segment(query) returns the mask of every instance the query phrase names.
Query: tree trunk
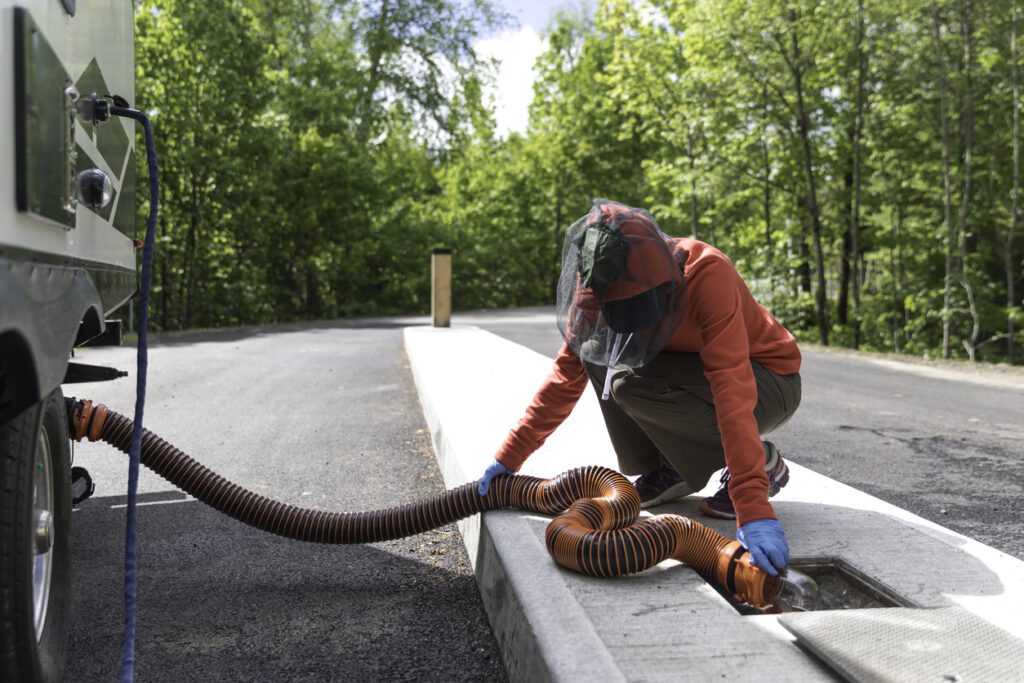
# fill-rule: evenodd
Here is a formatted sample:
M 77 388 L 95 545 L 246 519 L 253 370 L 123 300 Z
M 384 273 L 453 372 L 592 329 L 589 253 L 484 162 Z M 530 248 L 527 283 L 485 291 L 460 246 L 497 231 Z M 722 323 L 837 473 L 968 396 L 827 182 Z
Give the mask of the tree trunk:
M 717 244 L 717 239 L 715 227 L 715 221 L 710 221 L 709 223 L 706 240 L 708 244 L 715 245 Z M 706 202 L 707 206 L 706 211 L 713 215 L 716 207 L 714 195 L 709 195 Z
M 695 178 L 691 174 L 690 218 L 691 222 L 691 232 L 694 239 L 700 239 L 699 234 L 699 212 L 696 182 Z M 695 165 L 691 156 L 691 171 Z
M 958 253 L 957 266 L 960 283 L 965 292 L 972 321 L 971 335 L 962 342 L 972 362 L 977 360 L 978 340 L 980 333 L 980 319 L 966 264 L 967 256 L 967 239 L 969 232 L 970 204 L 972 189 L 973 139 L 974 115 L 973 60 L 974 62 L 973 0 L 963 0 L 961 22 L 964 44 L 965 90 L 964 153 L 962 179 L 963 187 L 958 223 L 957 247 Z
M 763 179 L 762 206 L 764 226 L 765 252 L 765 259 L 768 269 L 771 291 L 775 293 L 777 284 L 776 267 L 774 261 L 774 247 L 772 233 L 772 204 L 771 161 L 768 142 L 765 136 L 765 132 L 762 128 L 761 145 L 763 168 Z M 767 122 L 768 116 L 768 99 L 767 86 L 763 86 L 762 95 L 763 111 Z
M 773 248 L 772 231 L 772 217 L 771 212 L 772 196 L 770 179 L 769 181 L 771 168 L 767 144 L 766 141 L 763 145 L 764 172 L 763 193 L 764 237 L 768 256 L 770 259 Z
M 900 196 L 897 200 L 897 218 L 895 226 L 896 231 L 897 269 L 895 276 L 897 280 L 897 288 L 900 294 L 898 305 L 902 318 L 903 337 L 905 342 L 909 343 L 910 339 L 907 335 L 907 327 L 910 321 L 903 294 L 907 290 L 906 279 L 906 272 L 904 252 L 903 228 L 906 212 L 905 205 Z
M 380 82 L 380 75 L 385 49 L 385 37 L 387 33 L 390 8 L 390 0 L 381 0 L 379 20 L 372 43 L 368 46 L 369 66 L 367 80 L 359 112 L 360 116 L 358 131 L 358 140 L 364 145 L 369 136 L 372 118 L 373 101 Z
M 810 293 L 812 289 L 810 259 L 810 250 L 807 241 L 807 228 L 805 220 L 806 210 L 806 198 L 800 194 L 797 198 L 797 212 L 800 222 L 800 229 L 797 238 L 798 264 L 796 272 L 798 277 L 798 288 L 797 293 Z
M 862 257 L 860 251 L 860 214 L 862 183 L 862 136 L 864 124 L 865 99 L 865 84 L 867 76 L 868 56 L 864 46 L 865 31 L 864 0 L 858 0 L 856 49 L 857 57 L 857 76 L 855 102 L 855 117 L 851 136 L 852 158 L 852 199 L 850 211 L 850 248 L 853 267 L 853 335 L 852 346 L 857 349 L 860 344 L 861 323 L 860 316 L 861 290 L 863 280 L 860 267 Z
M 810 294 L 812 291 L 812 274 L 810 260 L 810 250 L 807 239 L 806 230 L 806 226 L 802 224 L 799 238 L 799 255 L 800 257 L 798 269 L 800 291 L 805 294 Z M 802 322 L 800 327 L 812 327 L 815 323 L 813 314 L 806 316 Z
M 892 235 L 889 253 L 889 260 L 891 276 L 891 293 L 890 328 L 894 353 L 900 353 L 902 345 L 901 333 L 905 333 L 906 317 L 906 308 L 904 304 L 904 289 L 902 275 L 902 225 L 904 216 L 902 196 L 890 183 L 891 176 L 883 161 L 878 173 L 882 181 L 883 195 L 891 200 L 888 210 L 889 224 Z
M 700 212 L 697 183 L 696 180 L 696 161 L 697 155 L 695 134 L 692 128 L 688 126 L 686 142 L 685 154 L 687 158 L 690 172 L 690 227 L 692 238 L 701 240 L 699 218 Z
M 791 37 L 792 59 L 790 63 L 797 103 L 798 128 L 803 156 L 803 166 L 807 195 L 807 207 L 812 229 L 816 275 L 815 298 L 820 344 L 827 346 L 829 339 L 823 248 L 822 243 L 822 227 L 817 199 L 812 150 L 810 138 L 810 121 L 804 97 L 803 69 L 800 48 L 797 38 L 795 12 L 789 11 L 788 16 L 792 26 Z
M 170 254 L 165 252 L 162 258 L 156 259 L 159 266 L 159 274 L 160 310 L 159 317 L 162 330 L 169 330 L 169 308 L 168 295 L 170 291 L 168 262 Z M 169 234 L 173 234 L 173 230 L 169 226 L 167 221 L 157 221 L 158 228 L 165 237 Z M 132 305 L 137 305 L 137 300 Z
M 901 333 L 906 323 L 906 309 L 904 303 L 903 288 L 900 274 L 902 266 L 902 233 L 903 211 L 902 203 L 897 196 L 894 212 L 893 231 L 894 246 L 890 251 L 890 259 L 892 275 L 892 327 L 894 352 L 899 353 L 901 349 Z
M 1015 280 L 1014 240 L 1019 218 L 1020 167 L 1020 77 L 1018 60 L 1017 33 L 1019 14 L 1019 3 L 1015 0 L 1013 6 L 1010 49 L 1011 63 L 1012 121 L 1012 157 L 1013 163 L 1011 193 L 1011 209 L 1010 224 L 1005 243 L 1005 263 L 1007 290 L 1007 362 L 1013 364 L 1015 360 L 1015 328 L 1012 310 L 1016 307 Z
M 942 315 L 943 327 L 942 354 L 944 359 L 950 358 L 951 316 L 952 280 L 953 272 L 953 256 L 956 243 L 952 215 L 952 184 L 950 154 L 948 113 L 948 85 L 946 73 L 946 61 L 943 55 L 941 36 L 941 20 L 937 11 L 934 16 L 933 32 L 939 91 L 940 115 L 940 138 L 943 172 L 943 200 L 944 224 L 946 231 L 946 241 Z
M 186 239 L 186 250 L 184 267 L 187 274 L 185 286 L 186 290 L 184 300 L 185 308 L 183 319 L 179 321 L 179 327 L 183 329 L 191 329 L 194 301 L 197 241 L 200 220 L 199 209 L 199 197 L 198 180 L 193 173 L 192 180 L 189 227 Z
M 556 195 L 554 237 L 555 246 L 553 264 L 553 273 L 552 282 L 556 287 L 560 277 L 562 252 L 565 231 L 563 228 L 563 194 L 562 187 L 564 187 L 564 183 L 558 189 Z
M 846 172 L 844 176 L 844 184 L 846 203 L 846 223 L 841 242 L 839 289 L 837 304 L 837 322 L 842 325 L 848 324 L 849 294 L 849 287 L 851 276 L 851 269 L 850 265 L 852 241 L 850 219 L 852 212 L 852 193 L 853 177 L 852 172 Z M 852 138 L 852 127 L 850 134 Z

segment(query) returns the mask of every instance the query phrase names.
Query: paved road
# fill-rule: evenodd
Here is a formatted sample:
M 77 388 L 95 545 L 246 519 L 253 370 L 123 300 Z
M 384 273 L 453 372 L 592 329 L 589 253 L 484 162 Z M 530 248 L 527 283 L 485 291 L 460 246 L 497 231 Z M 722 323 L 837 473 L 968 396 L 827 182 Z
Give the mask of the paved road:
M 501 680 L 505 677 L 462 543 L 453 527 L 409 539 L 370 546 L 321 547 L 292 542 L 252 530 L 184 497 L 164 481 L 144 470 L 140 491 L 141 577 L 138 634 L 138 676 L 145 681 L 455 680 Z M 401 346 L 401 326 L 422 319 L 182 335 L 153 345 L 146 425 L 231 480 L 287 502 L 333 510 L 365 510 L 419 499 L 443 489 Z M 853 357 L 805 349 L 803 408 L 774 438 L 790 458 L 1023 559 L 1024 485 L 1024 390 L 921 376 Z M 89 468 L 98 482 L 97 495 L 73 513 L 74 623 L 69 652 L 68 681 L 112 680 L 117 668 L 122 625 L 121 594 L 124 458 L 106 446 L 77 445 L 76 462 Z M 561 343 L 548 312 L 543 309 L 455 316 L 458 323 L 476 324 L 552 357 Z M 99 400 L 122 412 L 131 413 L 135 381 L 130 378 L 110 383 L 71 387 L 76 395 Z M 128 349 L 82 351 L 81 361 L 134 369 L 134 352 Z
M 138 618 L 138 681 L 506 680 L 465 549 L 454 526 L 407 539 L 368 546 L 318 546 L 289 541 L 251 529 L 190 500 L 144 468 L 140 489 L 140 592 Z M 329 510 L 368 510 L 421 499 L 444 489 L 402 348 L 400 324 L 393 322 L 342 327 L 323 326 L 179 336 L 151 347 L 146 425 L 230 480 L 286 502 Z M 126 461 L 121 454 L 101 444 L 76 445 L 76 464 L 87 466 L 97 481 L 97 494 L 73 513 L 74 602 L 67 679 L 71 681 L 115 681 L 122 629 L 123 500 L 126 487 Z M 134 377 L 115 382 L 65 388 L 132 415 Z M 111 364 L 134 372 L 134 349 L 83 350 L 82 362 Z
M 1024 376 L 1016 372 L 994 377 L 976 377 L 968 371 L 938 370 L 907 363 L 880 362 L 864 356 L 811 347 L 803 348 L 803 401 L 794 418 L 771 437 L 788 457 L 801 464 L 1024 560 L 1024 404 Z M 457 322 L 479 326 L 553 358 L 562 341 L 548 309 L 523 309 L 512 312 L 467 314 L 455 317 Z

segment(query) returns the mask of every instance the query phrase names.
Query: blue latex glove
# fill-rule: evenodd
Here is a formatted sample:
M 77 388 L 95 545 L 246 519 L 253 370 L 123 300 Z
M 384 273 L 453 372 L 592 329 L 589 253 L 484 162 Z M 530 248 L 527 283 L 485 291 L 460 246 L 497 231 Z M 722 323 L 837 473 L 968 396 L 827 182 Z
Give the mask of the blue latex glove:
M 514 472 L 496 460 L 495 460 L 488 466 L 479 482 L 478 493 L 482 496 L 487 494 L 491 479 L 497 475 L 502 474 L 514 474 Z
M 766 519 L 749 521 L 737 530 L 737 538 L 746 549 L 750 552 L 753 563 L 771 575 L 776 576 L 788 565 L 790 553 L 782 525 L 776 520 Z

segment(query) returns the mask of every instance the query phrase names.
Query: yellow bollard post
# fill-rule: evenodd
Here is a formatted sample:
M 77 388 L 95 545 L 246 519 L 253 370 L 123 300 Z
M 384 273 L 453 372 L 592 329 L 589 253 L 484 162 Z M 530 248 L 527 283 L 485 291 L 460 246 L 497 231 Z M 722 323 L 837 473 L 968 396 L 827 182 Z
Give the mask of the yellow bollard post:
M 434 248 L 432 255 L 432 288 L 431 307 L 432 323 L 434 327 L 450 327 L 452 306 L 451 291 L 451 272 L 452 250 L 447 248 Z

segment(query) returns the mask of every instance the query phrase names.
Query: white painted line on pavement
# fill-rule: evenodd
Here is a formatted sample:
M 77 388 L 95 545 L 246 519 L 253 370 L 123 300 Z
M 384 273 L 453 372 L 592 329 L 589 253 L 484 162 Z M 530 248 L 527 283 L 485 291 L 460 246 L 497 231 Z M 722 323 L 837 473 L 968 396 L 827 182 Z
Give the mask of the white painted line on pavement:
M 157 505 L 175 504 L 179 503 L 194 502 L 198 499 L 190 496 L 182 499 L 178 499 L 157 501 L 137 502 L 137 507 Z M 110 509 L 117 509 L 126 508 L 128 504 L 115 504 L 110 506 Z

